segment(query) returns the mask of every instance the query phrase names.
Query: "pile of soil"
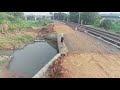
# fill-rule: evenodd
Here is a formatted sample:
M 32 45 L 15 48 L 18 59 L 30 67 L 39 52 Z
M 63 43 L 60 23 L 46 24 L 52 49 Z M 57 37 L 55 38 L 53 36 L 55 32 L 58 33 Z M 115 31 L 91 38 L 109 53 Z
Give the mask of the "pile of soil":
M 51 24 L 46 27 L 42 28 L 41 33 L 44 34 L 48 34 L 54 32 L 53 27 L 54 29 L 54 24 Z
M 49 72 L 49 77 L 52 78 L 120 78 L 120 54 L 118 53 L 113 54 L 107 53 L 103 53 L 97 52 L 99 53 L 94 52 L 90 53 L 92 52 L 70 52 L 68 53 L 64 56 L 59 58 L 55 61 L 54 62 L 50 67 Z

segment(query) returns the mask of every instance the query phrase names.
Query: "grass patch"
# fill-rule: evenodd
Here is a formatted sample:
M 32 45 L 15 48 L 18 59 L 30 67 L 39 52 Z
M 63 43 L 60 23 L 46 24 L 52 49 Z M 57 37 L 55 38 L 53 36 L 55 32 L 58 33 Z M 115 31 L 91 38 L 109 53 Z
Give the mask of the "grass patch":
M 6 62 L 1 60 L 0 61 L 0 66 L 4 64 Z
M 53 23 L 53 20 L 49 19 L 32 20 L 25 20 L 15 15 L 17 15 L 17 14 L 10 12 L 1 12 L 0 15 L 0 32 L 4 32 L 4 33 L 8 32 L 7 33 L 16 31 L 17 30 L 23 30 L 34 27 L 43 27 L 51 23 Z M 6 45 L 4 46 L 8 47 L 7 46 L 9 47 L 9 44 L 14 45 L 12 44 L 17 45 L 21 44 L 20 45 L 31 41 L 33 40 L 32 35 L 26 33 L 22 33 L 17 35 L 7 37 L 3 39 L 0 38 L 0 46 Z
M 116 32 L 120 32 L 120 22 L 116 23 L 113 23 L 113 25 L 111 31 Z
M 115 32 L 120 32 L 120 21 L 113 21 L 111 27 L 111 29 L 107 29 L 108 31 Z M 99 24 L 97 25 L 92 25 L 92 26 L 97 28 L 97 27 L 102 29 L 102 26 L 101 28 Z
M 16 23 L 14 22 L 9 23 L 9 31 L 12 32 L 13 32 L 18 29 L 20 30 L 21 29 L 25 29 L 35 27 L 42 27 L 47 25 L 51 23 L 53 23 L 53 21 L 49 19 L 40 19 L 42 20 L 37 21 L 39 20 L 19 20 L 21 21 Z
M 5 13 L 1 13 L 3 14 L 0 14 L 1 18 L 0 16 L 0 23 L 1 25 L 6 24 L 7 24 L 9 28 L 8 31 L 9 32 L 14 32 L 16 30 L 20 30 L 34 27 L 42 27 L 47 25 L 54 22 L 52 21 L 54 20 L 49 19 L 45 19 L 35 20 L 23 20 L 19 18 L 16 18 L 11 15 Z M 0 32 L 2 32 L 1 28 L 2 29 L 1 27 L 0 27 Z
M 2 45 L 6 43 L 10 43 L 16 45 L 17 44 L 21 44 L 29 42 L 34 39 L 32 37 L 32 36 L 28 34 L 24 33 L 19 35 L 18 35 L 5 38 L 5 39 L 0 40 L 0 45 Z

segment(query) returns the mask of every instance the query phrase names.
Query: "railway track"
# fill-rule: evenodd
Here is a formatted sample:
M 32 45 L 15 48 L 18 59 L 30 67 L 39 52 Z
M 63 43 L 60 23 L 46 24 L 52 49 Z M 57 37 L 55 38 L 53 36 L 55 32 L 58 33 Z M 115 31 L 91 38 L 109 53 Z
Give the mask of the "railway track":
M 119 49 L 120 49 L 120 35 L 110 32 L 102 30 L 97 29 L 83 25 L 79 25 L 75 23 L 69 23 L 71 22 L 67 23 L 65 21 L 65 23 L 74 29 L 77 27 L 78 27 L 77 30 L 80 31 L 81 31 L 81 28 L 85 29 L 82 31 L 86 31 L 86 33 L 95 37 L 110 44 L 114 46 Z

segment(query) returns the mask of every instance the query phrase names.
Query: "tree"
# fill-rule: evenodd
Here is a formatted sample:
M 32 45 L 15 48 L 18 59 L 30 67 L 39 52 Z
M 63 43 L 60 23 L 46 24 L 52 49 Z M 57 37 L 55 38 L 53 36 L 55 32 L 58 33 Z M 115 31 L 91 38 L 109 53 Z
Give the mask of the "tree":
M 76 22 L 77 23 L 78 22 L 79 14 L 78 12 L 70 12 L 69 15 L 71 23 L 72 22 Z
M 58 13 L 54 13 L 54 19 L 57 20 L 67 20 L 67 14 L 65 13 L 60 12 Z
M 100 15 L 96 12 L 82 12 L 81 15 L 81 19 L 83 20 L 83 24 L 94 24 L 94 25 L 98 23 L 99 23 L 100 19 Z
M 81 22 L 84 24 L 94 24 L 99 23 L 100 18 L 99 20 L 100 16 L 97 12 L 81 12 L 80 15 L 80 22 Z M 78 23 L 79 16 L 79 12 L 70 12 L 69 16 L 70 14 L 70 21 Z M 82 22 L 82 21 L 83 21 L 84 22 Z
M 35 20 L 35 19 L 34 15 L 27 15 L 27 20 Z
M 111 29 L 112 27 L 112 23 L 110 19 L 105 19 L 100 23 L 100 27 L 103 27 L 105 29 Z
M 24 13 L 22 12 L 10 12 L 8 13 L 12 15 L 16 18 L 25 19 Z
M 52 19 L 54 19 L 54 13 L 50 12 L 51 18 Z
M 15 19 L 16 18 L 12 15 L 6 12 L 1 12 L 0 15 L 0 24 L 3 23 L 7 23 L 9 21 L 14 21 Z
M 55 20 L 59 20 L 60 16 L 61 18 L 60 13 L 54 13 L 54 18 Z

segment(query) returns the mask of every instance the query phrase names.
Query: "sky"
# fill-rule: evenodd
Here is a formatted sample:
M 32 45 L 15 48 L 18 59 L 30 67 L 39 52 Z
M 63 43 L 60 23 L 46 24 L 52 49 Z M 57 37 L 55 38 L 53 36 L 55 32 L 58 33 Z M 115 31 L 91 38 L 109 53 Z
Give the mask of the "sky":
M 24 12 L 25 15 L 31 15 L 29 14 L 38 15 L 47 15 L 51 12 Z M 120 12 L 99 12 L 102 13 L 119 13 L 120 15 Z M 67 13 L 66 11 L 65 13 Z
M 115 13 L 120 14 L 120 12 L 100 12 L 103 13 Z
M 47 15 L 51 12 L 24 12 L 25 15 L 31 15 L 29 14 L 38 15 Z M 66 11 L 65 13 L 67 13 Z
M 48 12 L 24 12 L 25 15 L 31 15 L 29 14 L 38 15 L 45 15 L 50 13 Z

